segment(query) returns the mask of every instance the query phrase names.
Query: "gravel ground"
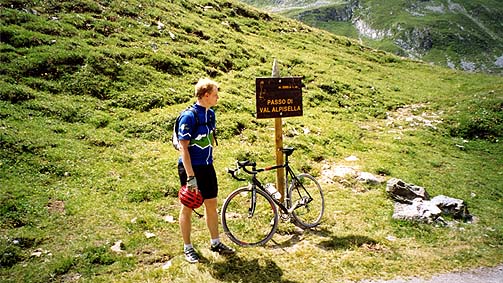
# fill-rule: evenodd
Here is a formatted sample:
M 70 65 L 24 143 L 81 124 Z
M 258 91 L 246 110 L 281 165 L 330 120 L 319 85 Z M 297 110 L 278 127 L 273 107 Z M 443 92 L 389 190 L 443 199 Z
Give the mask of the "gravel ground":
M 362 283 L 503 283 L 503 264 L 492 268 L 486 267 L 479 268 L 464 272 L 446 273 L 433 276 L 427 279 L 418 278 L 412 277 L 414 278 L 397 279 L 385 281 L 380 280 L 378 281 L 369 280 L 365 281 L 359 281 Z

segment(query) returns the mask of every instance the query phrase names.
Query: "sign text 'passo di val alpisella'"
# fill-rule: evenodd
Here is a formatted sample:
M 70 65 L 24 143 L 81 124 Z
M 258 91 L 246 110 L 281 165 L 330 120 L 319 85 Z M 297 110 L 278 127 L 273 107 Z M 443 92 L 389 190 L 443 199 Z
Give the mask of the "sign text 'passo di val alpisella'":
M 293 77 L 269 78 L 256 78 L 256 104 L 257 118 L 276 118 L 298 116 L 303 116 L 302 99 L 302 89 L 303 85 L 300 77 Z

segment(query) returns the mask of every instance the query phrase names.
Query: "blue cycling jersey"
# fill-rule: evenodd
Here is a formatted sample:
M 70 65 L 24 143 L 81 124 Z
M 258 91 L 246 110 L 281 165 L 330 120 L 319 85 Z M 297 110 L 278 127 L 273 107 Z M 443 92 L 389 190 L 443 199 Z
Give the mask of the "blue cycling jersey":
M 189 147 L 189 152 L 192 165 L 209 165 L 213 163 L 213 155 L 212 157 L 213 149 L 213 137 L 216 126 L 215 112 L 211 109 L 207 109 L 195 103 L 192 107 L 196 110 L 196 114 L 191 111 L 185 111 L 181 114 L 179 123 L 178 138 L 180 140 L 190 140 Z M 194 114 L 198 115 L 198 123 L 196 126 L 196 121 Z M 179 162 L 182 162 L 180 157 Z

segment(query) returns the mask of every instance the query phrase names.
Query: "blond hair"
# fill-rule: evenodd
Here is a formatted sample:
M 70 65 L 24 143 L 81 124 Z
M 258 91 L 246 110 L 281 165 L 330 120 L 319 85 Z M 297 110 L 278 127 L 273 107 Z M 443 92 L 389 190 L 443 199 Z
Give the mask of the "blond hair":
M 213 90 L 218 90 L 219 86 L 218 83 L 210 79 L 206 78 L 201 78 L 203 79 L 199 79 L 199 80 L 195 86 L 195 95 L 197 98 L 201 98 L 207 93 L 208 93 Z

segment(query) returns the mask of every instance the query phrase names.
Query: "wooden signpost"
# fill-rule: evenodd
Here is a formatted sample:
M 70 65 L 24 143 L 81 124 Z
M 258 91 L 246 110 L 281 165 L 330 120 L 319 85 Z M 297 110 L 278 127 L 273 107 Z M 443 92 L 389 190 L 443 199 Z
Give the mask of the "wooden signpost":
M 302 85 L 301 77 L 280 77 L 276 59 L 273 61 L 272 77 L 268 78 L 256 78 L 256 111 L 258 119 L 271 118 L 275 118 L 275 141 L 276 165 L 284 164 L 283 151 L 282 153 L 283 144 L 282 117 L 303 116 L 302 99 Z M 285 173 L 283 169 L 276 170 L 276 186 L 281 195 L 281 201 L 284 201 L 285 183 Z

